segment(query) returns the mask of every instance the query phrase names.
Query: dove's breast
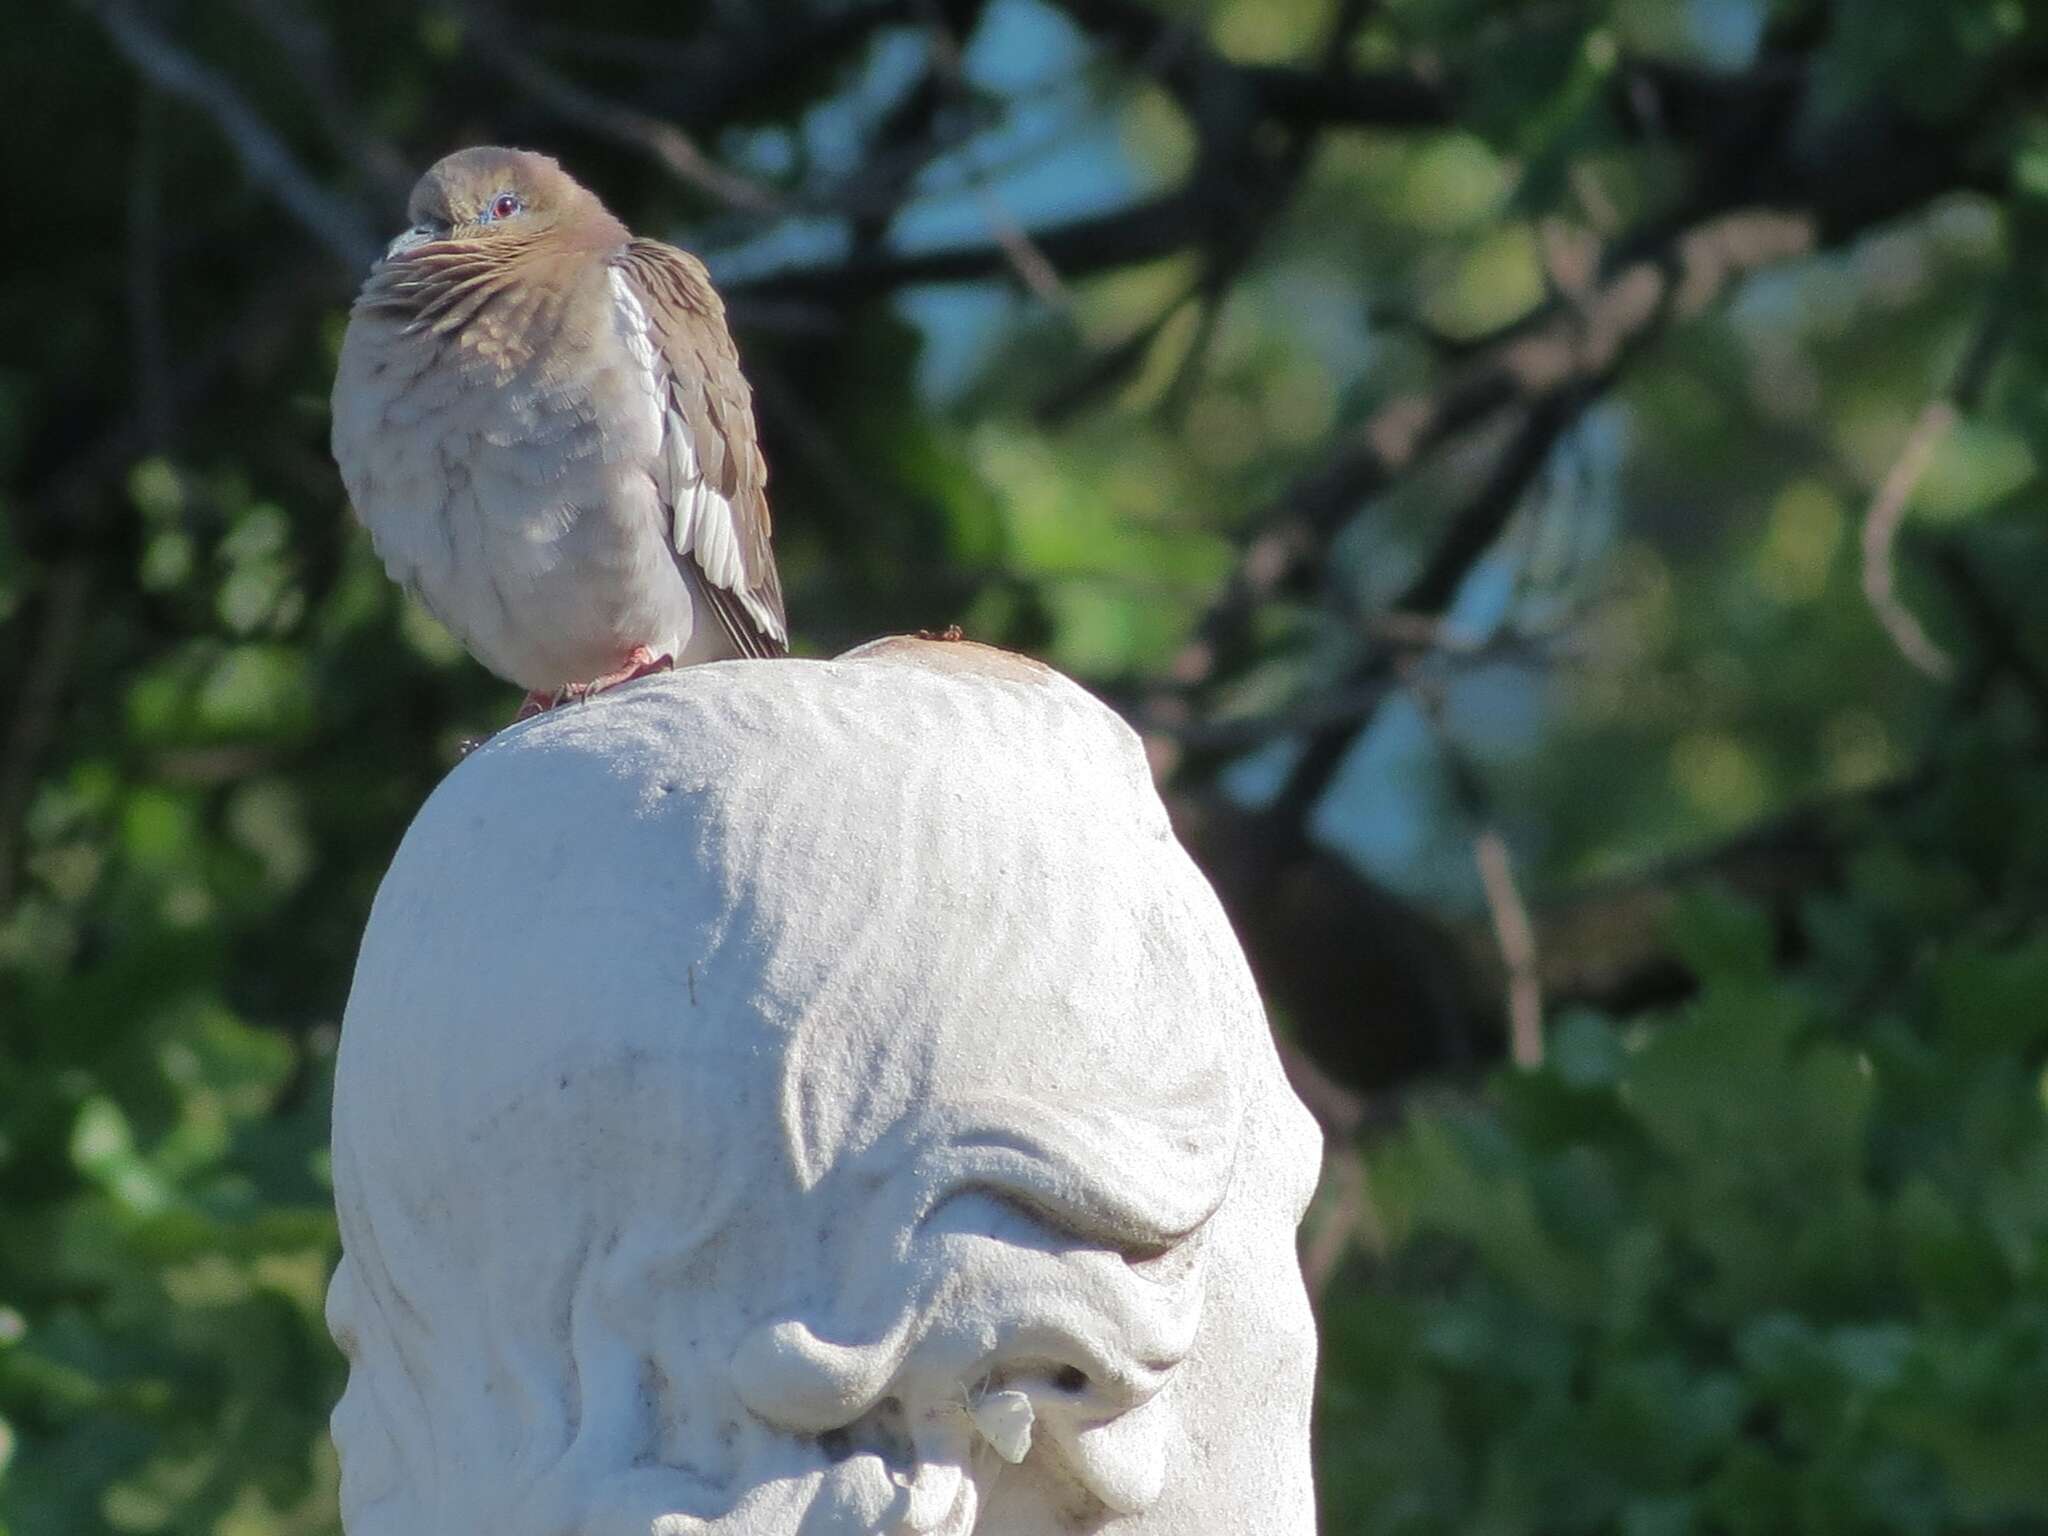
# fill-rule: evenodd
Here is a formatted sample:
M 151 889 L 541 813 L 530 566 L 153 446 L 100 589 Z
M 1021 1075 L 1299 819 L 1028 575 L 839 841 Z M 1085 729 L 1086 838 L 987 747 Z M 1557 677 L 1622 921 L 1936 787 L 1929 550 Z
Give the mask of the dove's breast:
M 652 473 L 661 447 L 662 417 L 641 318 L 628 313 L 608 283 L 552 315 L 543 335 L 511 344 L 482 319 L 454 335 L 406 334 L 401 321 L 364 311 L 350 323 L 335 394 L 333 446 L 352 500 L 388 570 L 491 670 L 529 690 L 551 690 L 614 670 L 635 645 L 693 661 L 713 637 L 701 634 L 694 649 L 692 592 L 671 551 Z

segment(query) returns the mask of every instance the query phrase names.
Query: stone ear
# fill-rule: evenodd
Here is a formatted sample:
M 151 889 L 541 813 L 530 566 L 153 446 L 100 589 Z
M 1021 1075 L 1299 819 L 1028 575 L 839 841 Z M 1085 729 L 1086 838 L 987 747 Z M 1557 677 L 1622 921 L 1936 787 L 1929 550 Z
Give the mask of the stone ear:
M 904 1313 L 887 1336 L 864 1345 L 839 1345 L 821 1338 L 801 1319 L 781 1320 L 752 1330 L 742 1341 L 731 1363 L 734 1390 L 751 1413 L 779 1428 L 810 1435 L 824 1435 L 857 1421 L 887 1394 L 907 1352 L 912 1314 Z

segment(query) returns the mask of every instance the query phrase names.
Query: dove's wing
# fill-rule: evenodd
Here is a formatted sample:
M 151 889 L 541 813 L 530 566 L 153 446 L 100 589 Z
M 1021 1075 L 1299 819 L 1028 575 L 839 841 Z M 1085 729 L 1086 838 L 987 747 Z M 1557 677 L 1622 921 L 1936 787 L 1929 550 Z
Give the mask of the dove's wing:
M 667 513 L 672 546 L 743 657 L 785 655 L 789 640 L 779 577 L 771 548 L 771 520 L 765 495 L 766 467 L 758 446 L 750 393 L 718 298 L 701 263 L 690 254 L 652 240 L 634 239 L 613 259 L 613 274 L 645 313 L 662 407 L 662 446 L 654 477 Z

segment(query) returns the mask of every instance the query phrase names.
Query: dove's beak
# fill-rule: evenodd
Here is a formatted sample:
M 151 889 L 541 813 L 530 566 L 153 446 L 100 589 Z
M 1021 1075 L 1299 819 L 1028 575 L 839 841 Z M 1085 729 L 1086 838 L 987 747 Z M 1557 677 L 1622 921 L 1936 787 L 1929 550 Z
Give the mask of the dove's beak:
M 386 261 L 398 258 L 415 248 L 431 241 L 437 237 L 438 231 L 433 225 L 415 225 L 398 236 L 388 246 L 384 257 Z

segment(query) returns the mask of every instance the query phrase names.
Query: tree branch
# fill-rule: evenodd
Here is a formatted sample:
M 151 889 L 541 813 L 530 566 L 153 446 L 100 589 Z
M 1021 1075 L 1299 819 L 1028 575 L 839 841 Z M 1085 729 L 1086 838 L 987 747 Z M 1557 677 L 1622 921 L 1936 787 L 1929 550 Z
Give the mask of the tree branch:
M 1436 391 L 1390 401 L 1347 437 L 1325 463 L 1294 481 L 1261 518 L 1228 581 L 1141 710 L 1141 718 L 1180 719 L 1213 680 L 1235 670 L 1249 642 L 1251 620 L 1259 605 L 1321 568 L 1328 543 L 1364 502 L 1383 494 L 1433 450 L 1516 407 L 1530 411 L 1492 485 L 1480 493 L 1469 515 L 1455 520 L 1397 609 L 1430 618 L 1440 613 L 1466 572 L 1497 535 L 1521 490 L 1553 443 L 1586 404 L 1585 387 L 1601 383 L 1670 317 L 1694 313 L 1737 276 L 1811 249 L 1813 225 L 1794 216 L 1752 211 L 1728 215 L 1679 234 L 1658 258 L 1633 261 L 1575 307 L 1561 311 L 1455 371 Z M 1297 768 L 1306 789 L 1327 781 L 1343 754 L 1312 746 Z M 1341 687 L 1363 687 L 1385 677 L 1383 658 L 1355 672 Z
M 1065 311 L 1071 308 L 1071 298 L 1055 266 L 1004 206 L 974 152 L 971 138 L 962 151 L 969 159 L 968 178 L 990 231 L 1022 285 L 1050 310 Z M 931 59 L 952 104 L 964 114 L 972 115 L 975 104 L 964 70 L 959 41 L 937 0 L 921 0 Z
M 504 22 L 484 6 L 472 4 L 462 7 L 470 23 L 464 30 L 465 41 L 554 115 L 585 131 L 642 152 L 668 175 L 732 208 L 754 213 L 783 212 L 789 202 L 774 190 L 717 164 L 676 124 L 594 93 L 547 66 L 537 57 L 513 45 Z
M 1324 127 L 1422 128 L 1447 126 L 1454 121 L 1453 104 L 1447 92 L 1435 83 L 1407 72 L 1332 72 L 1269 65 L 1241 67 L 1261 116 L 1286 125 Z
M 327 28 L 290 0 L 239 0 L 239 8 L 271 41 L 291 65 L 329 140 L 360 167 L 377 198 L 394 209 L 402 208 L 416 172 L 394 142 L 376 128 L 345 89 Z
M 365 270 L 382 250 L 363 211 L 342 195 L 321 186 L 229 80 L 169 38 L 129 0 L 90 0 L 85 9 L 97 20 L 116 48 L 142 75 L 164 91 L 197 106 L 211 116 L 253 182 L 271 194 L 323 246 L 350 270 Z
M 1506 976 L 1504 991 L 1510 1059 L 1523 1070 L 1541 1067 L 1545 1052 L 1543 993 L 1539 968 L 1539 948 L 1529 911 L 1514 872 L 1511 851 L 1499 824 L 1482 773 L 1451 733 L 1446 716 L 1446 699 L 1440 679 L 1421 677 L 1412 661 L 1402 669 L 1433 733 L 1464 815 L 1474 824 L 1473 851 L 1497 955 Z
M 754 299 L 853 302 L 917 284 L 981 280 L 1010 272 L 1010 255 L 999 242 L 990 241 L 914 253 L 863 254 L 837 265 L 795 268 L 738 281 L 727 286 L 728 294 Z M 1214 215 L 1191 186 L 1114 212 L 1080 218 L 1029 233 L 1033 245 L 1068 278 L 1152 260 L 1179 250 L 1205 235 Z

